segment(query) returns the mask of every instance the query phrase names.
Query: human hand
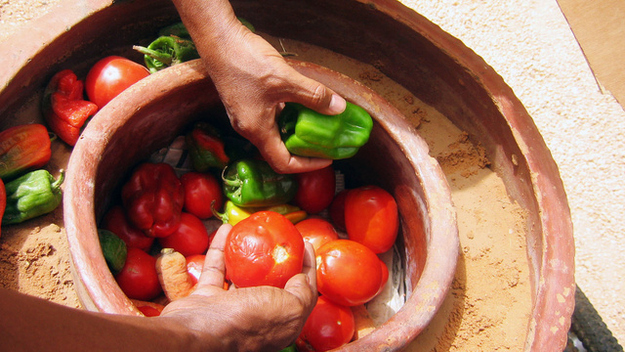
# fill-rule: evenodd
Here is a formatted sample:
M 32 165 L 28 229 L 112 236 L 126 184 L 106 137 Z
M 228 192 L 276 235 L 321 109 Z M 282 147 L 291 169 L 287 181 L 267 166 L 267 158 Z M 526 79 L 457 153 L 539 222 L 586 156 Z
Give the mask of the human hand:
M 340 113 L 345 109 L 345 100 L 324 85 L 304 76 L 288 65 L 284 58 L 263 38 L 253 33 L 239 21 L 226 0 L 214 0 L 210 2 L 202 2 L 195 0 L 175 0 L 178 10 L 219 93 L 234 129 L 258 148 L 264 158 L 277 172 L 284 173 L 304 172 L 322 168 L 331 164 L 332 160 L 292 156 L 282 141 L 276 121 L 277 115 L 285 102 L 296 102 L 324 114 L 333 115 Z
M 286 347 L 296 339 L 316 302 L 317 296 L 314 250 L 310 244 L 306 245 L 303 272 L 291 278 L 286 284 L 284 289 L 267 286 L 242 288 L 223 290 L 225 265 L 223 252 L 227 235 L 233 226 L 223 224 L 217 232 L 206 255 L 206 259 L 200 279 L 195 290 L 191 295 L 167 304 L 160 317 L 170 319 L 186 328 L 194 331 L 203 349 L 210 348 L 227 351 L 270 351 L 274 352 Z

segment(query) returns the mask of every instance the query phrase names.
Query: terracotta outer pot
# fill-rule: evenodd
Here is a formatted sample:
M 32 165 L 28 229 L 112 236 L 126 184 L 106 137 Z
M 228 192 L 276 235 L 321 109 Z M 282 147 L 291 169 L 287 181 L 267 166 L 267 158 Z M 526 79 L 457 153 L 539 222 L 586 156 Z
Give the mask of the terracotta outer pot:
M 308 42 L 374 65 L 392 79 L 401 84 L 422 100 L 442 113 L 484 146 L 495 170 L 504 180 L 511 197 L 528 211 L 527 227 L 529 232 L 527 240 L 531 274 L 533 306 L 531 322 L 527 332 L 526 351 L 558 351 L 564 348 L 574 305 L 574 254 L 573 231 L 566 197 L 556 164 L 532 120 L 519 100 L 496 72 L 461 42 L 412 10 L 393 0 L 320 0 L 307 2 L 280 0 L 231 0 L 238 14 L 254 23 L 262 32 Z M 61 68 L 74 67 L 81 75 L 101 55 L 124 52 L 123 48 L 152 37 L 158 28 L 177 20 L 173 6 L 167 1 L 67 0 L 57 9 L 37 20 L 38 26 L 8 39 L 6 46 L 17 50 L 2 58 L 3 68 L 0 72 L 0 128 L 15 124 L 21 115 L 20 108 L 34 95 L 40 94 L 48 79 Z

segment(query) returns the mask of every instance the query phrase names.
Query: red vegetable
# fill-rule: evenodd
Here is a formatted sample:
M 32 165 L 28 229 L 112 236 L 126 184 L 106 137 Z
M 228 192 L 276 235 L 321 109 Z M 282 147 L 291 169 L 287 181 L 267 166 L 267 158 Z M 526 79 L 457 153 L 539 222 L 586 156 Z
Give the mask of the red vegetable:
M 104 218 L 103 224 L 103 228 L 112 232 L 124 241 L 127 247 L 135 247 L 143 250 L 147 252 L 151 247 L 155 238 L 146 236 L 144 232 L 130 224 L 125 214 L 124 209 L 118 205 L 112 207 L 107 213 Z
M 216 177 L 209 173 L 189 172 L 182 175 L 180 179 L 184 188 L 185 195 L 184 208 L 187 212 L 191 213 L 201 219 L 207 219 L 213 216 L 213 209 L 221 209 L 223 202 L 223 195 L 222 188 Z
M 122 199 L 129 221 L 135 226 L 142 230 L 150 237 L 165 237 L 176 231 L 179 225 L 184 199 L 184 190 L 180 181 L 176 175 L 173 167 L 165 163 L 144 163 L 137 168 L 122 189 Z
M 95 64 L 90 70 L 85 81 L 85 88 L 90 101 L 94 103 L 101 108 L 123 91 L 135 83 L 149 75 L 149 72 L 147 68 L 131 60 L 118 56 L 110 56 L 102 59 Z
M 172 248 L 176 251 L 181 253 L 184 257 L 196 254 L 204 254 L 209 246 L 209 235 L 202 221 L 194 215 L 189 213 L 184 212 L 181 214 L 180 225 L 170 236 L 159 238 L 159 242 L 163 248 Z
M 225 265 L 228 277 L 236 286 L 243 287 L 266 285 L 282 288 L 291 277 L 301 272 L 303 267 L 304 249 L 304 241 L 298 230 L 286 217 L 278 213 L 270 211 L 260 211 L 241 221 L 232 228 L 227 238 L 224 250 Z
M 321 218 L 310 218 L 299 222 L 295 225 L 298 230 L 306 242 L 312 243 L 316 253 L 322 245 L 328 242 L 339 239 L 338 234 L 333 225 L 329 222 Z
M 397 203 L 391 194 L 379 187 L 371 185 L 350 190 L 347 195 L 345 201 L 345 221 L 346 229 L 349 239 L 356 241 L 370 248 L 376 253 L 382 253 L 388 251 L 394 244 L 398 233 L 399 223 Z
M 303 173 L 299 173 L 295 175 L 298 185 L 297 192 L 294 199 L 295 204 L 310 214 L 316 214 L 327 208 L 332 202 L 334 198 L 336 181 L 333 167 L 331 165 L 325 168 Z
M 0 178 L 5 181 L 15 178 L 29 171 L 41 168 L 47 164 L 51 157 L 51 143 L 48 131 L 44 125 L 38 124 L 27 124 L 12 127 L 0 132 Z
M 98 111 L 98 106 L 92 102 L 86 101 L 83 96 L 83 82 L 77 78 L 73 71 L 67 69 L 59 72 L 52 78 L 45 90 L 43 100 L 42 109 L 46 122 L 52 131 L 58 135 L 64 142 L 71 146 L 75 145 L 80 135 L 81 130 L 88 119 Z
M 355 332 L 355 323 L 354 316 L 350 308 L 336 304 L 328 300 L 323 296 L 319 296 L 316 304 L 308 318 L 303 328 L 298 340 L 298 344 L 303 345 L 303 349 L 307 350 L 305 344 L 310 345 L 314 351 L 319 352 L 327 351 L 341 346 L 350 342 Z
M 336 194 L 329 208 L 329 215 L 332 222 L 336 228 L 340 230 L 345 231 L 345 201 L 347 194 L 350 190 L 346 189 Z
M 357 242 L 351 240 L 339 239 L 325 244 L 319 248 L 316 259 L 317 267 L 317 281 L 318 291 L 328 299 L 338 304 L 349 306 L 354 306 L 366 303 L 378 294 L 388 278 L 388 272 L 384 272 L 386 267 L 376 254 L 367 247 Z
M 123 268 L 115 277 L 118 284 L 121 289 L 129 298 L 146 301 L 152 300 L 159 295 L 162 291 L 158 276 L 156 269 L 156 259 L 145 252 L 137 248 L 128 248 L 126 262 Z

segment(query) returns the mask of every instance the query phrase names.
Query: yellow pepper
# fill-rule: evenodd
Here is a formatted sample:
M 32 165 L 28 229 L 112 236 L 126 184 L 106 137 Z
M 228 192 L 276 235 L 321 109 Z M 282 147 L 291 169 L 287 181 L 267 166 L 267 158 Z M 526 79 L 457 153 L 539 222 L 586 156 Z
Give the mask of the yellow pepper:
M 231 201 L 227 200 L 225 203 L 223 213 L 216 213 L 214 214 L 224 222 L 234 226 L 239 222 L 256 212 L 261 211 L 273 211 L 283 215 L 294 224 L 306 218 L 307 217 L 307 213 L 296 206 L 289 204 L 283 204 L 265 207 L 241 207 L 236 205 Z

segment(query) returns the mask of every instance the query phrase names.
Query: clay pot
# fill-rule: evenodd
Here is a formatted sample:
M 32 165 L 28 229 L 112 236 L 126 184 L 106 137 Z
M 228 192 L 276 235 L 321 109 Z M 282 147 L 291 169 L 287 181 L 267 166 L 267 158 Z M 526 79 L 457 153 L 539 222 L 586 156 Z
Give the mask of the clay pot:
M 96 229 L 98 220 L 109 204 L 111 196 L 120 193 L 118 188 L 133 165 L 145 160 L 148 154 L 168 145 L 182 129 L 207 111 L 218 109 L 220 102 L 211 82 L 202 72 L 202 65 L 199 60 L 165 70 L 146 78 L 107 104 L 91 121 L 73 150 L 69 163 L 64 208 L 65 222 L 81 299 L 88 309 L 113 313 L 140 314 L 117 286 L 100 253 Z M 454 274 L 458 251 L 458 234 L 449 190 L 445 177 L 435 160 L 428 155 L 428 148 L 424 141 L 412 133 L 399 112 L 371 90 L 339 73 L 311 64 L 292 62 L 293 67 L 304 74 L 326 84 L 347 99 L 364 108 L 371 113 L 376 123 L 370 140 L 356 156 L 339 164 L 347 172 L 357 173 L 361 182 L 374 182 L 390 191 L 396 197 L 401 216 L 401 238 L 398 245 L 402 250 L 409 298 L 399 312 L 372 333 L 353 343 L 346 350 L 370 350 L 385 346 L 395 349 L 412 340 L 430 321 L 445 297 Z
M 496 72 L 458 40 L 399 2 L 388 0 L 320 0 L 307 2 L 280 0 L 253 1 L 249 0 L 231 0 L 237 14 L 249 20 L 262 31 L 280 37 L 291 38 L 323 47 L 373 65 L 390 78 L 404 86 L 420 99 L 443 114 L 485 148 L 493 169 L 504 181 L 512 199 L 528 212 L 527 226 L 528 232 L 527 242 L 533 307 L 526 335 L 526 351 L 555 351 L 564 349 L 574 304 L 574 248 L 572 226 L 566 197 L 556 164 L 532 120 L 519 100 Z M 115 1 L 109 0 L 67 1 L 51 13 L 37 20 L 38 26 L 10 39 L 6 46 L 20 50 L 2 58 L 3 69 L 0 73 L 0 127 L 5 128 L 22 120 L 33 121 L 32 116 L 38 116 L 36 107 L 26 110 L 22 107 L 38 97 L 50 77 L 62 68 L 73 67 L 82 77 L 97 58 L 110 54 L 121 54 L 141 60 L 127 49 L 134 44 L 146 44 L 160 27 L 178 20 L 171 2 L 165 0 L 143 1 Z M 93 219 L 67 218 L 68 233 L 93 224 Z M 85 286 L 98 285 L 107 278 L 94 277 L 83 282 Z M 146 130 L 144 140 L 148 147 L 155 147 L 151 138 L 156 131 Z M 101 194 L 95 194 L 100 204 L 87 204 L 97 213 L 104 202 Z M 125 164 L 110 166 L 124 172 L 132 162 L 128 160 Z M 98 144 L 111 144 L 111 149 L 116 142 L 104 138 Z M 132 119 L 131 126 L 146 127 L 137 120 Z

